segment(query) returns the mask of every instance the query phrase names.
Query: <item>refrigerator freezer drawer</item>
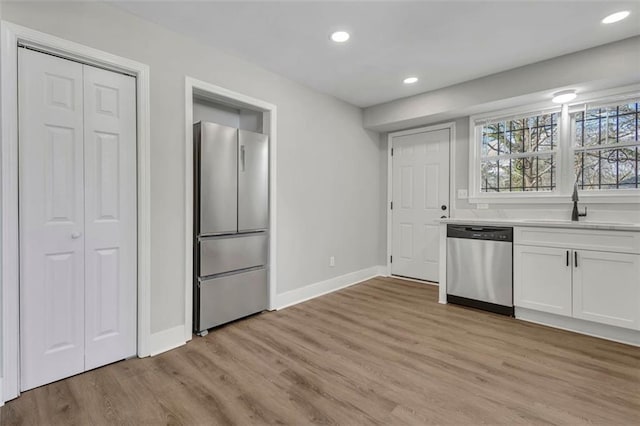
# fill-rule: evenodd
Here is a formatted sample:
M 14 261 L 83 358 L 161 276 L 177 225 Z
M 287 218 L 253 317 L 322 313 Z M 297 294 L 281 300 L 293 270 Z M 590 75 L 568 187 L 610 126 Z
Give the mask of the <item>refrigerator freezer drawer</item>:
M 251 271 L 200 281 L 199 314 L 197 329 L 202 331 L 267 309 L 268 298 L 267 289 L 267 269 L 258 269 Z
M 267 261 L 268 247 L 268 236 L 265 232 L 258 234 L 253 234 L 219 238 L 206 238 L 200 240 L 199 249 L 199 274 L 201 277 L 228 272 L 236 270 L 266 265 Z

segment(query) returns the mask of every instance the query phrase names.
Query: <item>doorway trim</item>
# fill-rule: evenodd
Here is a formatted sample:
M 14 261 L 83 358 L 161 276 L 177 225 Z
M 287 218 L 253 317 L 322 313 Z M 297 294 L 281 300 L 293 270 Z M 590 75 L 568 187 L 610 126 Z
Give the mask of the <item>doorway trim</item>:
M 18 191 L 18 46 L 22 45 L 79 62 L 131 75 L 136 77 L 137 178 L 137 357 L 149 356 L 150 326 L 150 125 L 149 66 L 141 63 L 8 22 L 2 21 L 0 25 L 1 37 L 1 121 L 2 125 L 1 142 L 1 185 L 2 195 L 0 265 L 2 270 L 0 280 L 2 363 L 1 367 L 2 381 L 0 388 L 0 405 L 19 396 L 19 264 Z
M 393 138 L 403 136 L 440 130 L 449 129 L 449 207 L 449 217 L 451 217 L 452 212 L 455 208 L 455 152 L 456 130 L 455 122 L 448 122 L 439 124 L 389 133 L 387 137 L 387 155 L 388 159 L 387 166 L 387 203 L 386 207 L 387 215 L 387 231 L 386 272 L 387 276 L 392 276 L 391 270 L 392 240 L 393 232 L 391 203 L 393 199 L 393 179 L 392 160 Z
M 236 92 L 187 76 L 185 80 L 185 276 L 185 340 L 189 341 L 192 337 L 193 309 L 193 210 L 194 172 L 193 133 L 193 106 L 194 94 L 202 98 L 236 108 L 243 108 L 263 113 L 263 133 L 269 136 L 269 277 L 268 284 L 269 310 L 275 310 L 276 294 L 276 229 L 277 223 L 276 219 L 277 137 L 277 109 L 274 104 Z

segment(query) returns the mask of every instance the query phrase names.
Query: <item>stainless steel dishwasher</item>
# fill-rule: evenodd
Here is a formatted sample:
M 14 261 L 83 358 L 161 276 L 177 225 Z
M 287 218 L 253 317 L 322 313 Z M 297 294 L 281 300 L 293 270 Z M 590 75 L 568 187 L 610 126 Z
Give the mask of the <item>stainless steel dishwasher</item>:
M 447 301 L 453 303 L 490 311 L 501 314 L 513 316 L 513 270 L 512 266 L 513 252 L 513 229 L 509 227 L 458 225 L 448 224 L 447 232 Z

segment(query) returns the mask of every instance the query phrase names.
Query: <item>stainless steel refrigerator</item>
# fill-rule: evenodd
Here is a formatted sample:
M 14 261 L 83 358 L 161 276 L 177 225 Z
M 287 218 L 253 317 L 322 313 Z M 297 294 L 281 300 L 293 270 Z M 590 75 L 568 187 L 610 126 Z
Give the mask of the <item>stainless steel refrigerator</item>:
M 268 302 L 268 155 L 268 136 L 207 122 L 194 123 L 195 174 L 194 215 L 194 331 L 202 336 L 208 329 L 266 309 Z

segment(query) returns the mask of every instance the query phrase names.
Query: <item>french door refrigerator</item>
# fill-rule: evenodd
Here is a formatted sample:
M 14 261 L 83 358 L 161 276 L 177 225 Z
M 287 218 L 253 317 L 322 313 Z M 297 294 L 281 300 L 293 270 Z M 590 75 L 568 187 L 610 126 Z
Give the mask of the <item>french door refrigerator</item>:
M 194 247 L 194 331 L 203 336 L 208 329 L 267 309 L 268 297 L 268 139 L 265 135 L 207 122 L 199 122 L 194 125 L 195 170 Z

